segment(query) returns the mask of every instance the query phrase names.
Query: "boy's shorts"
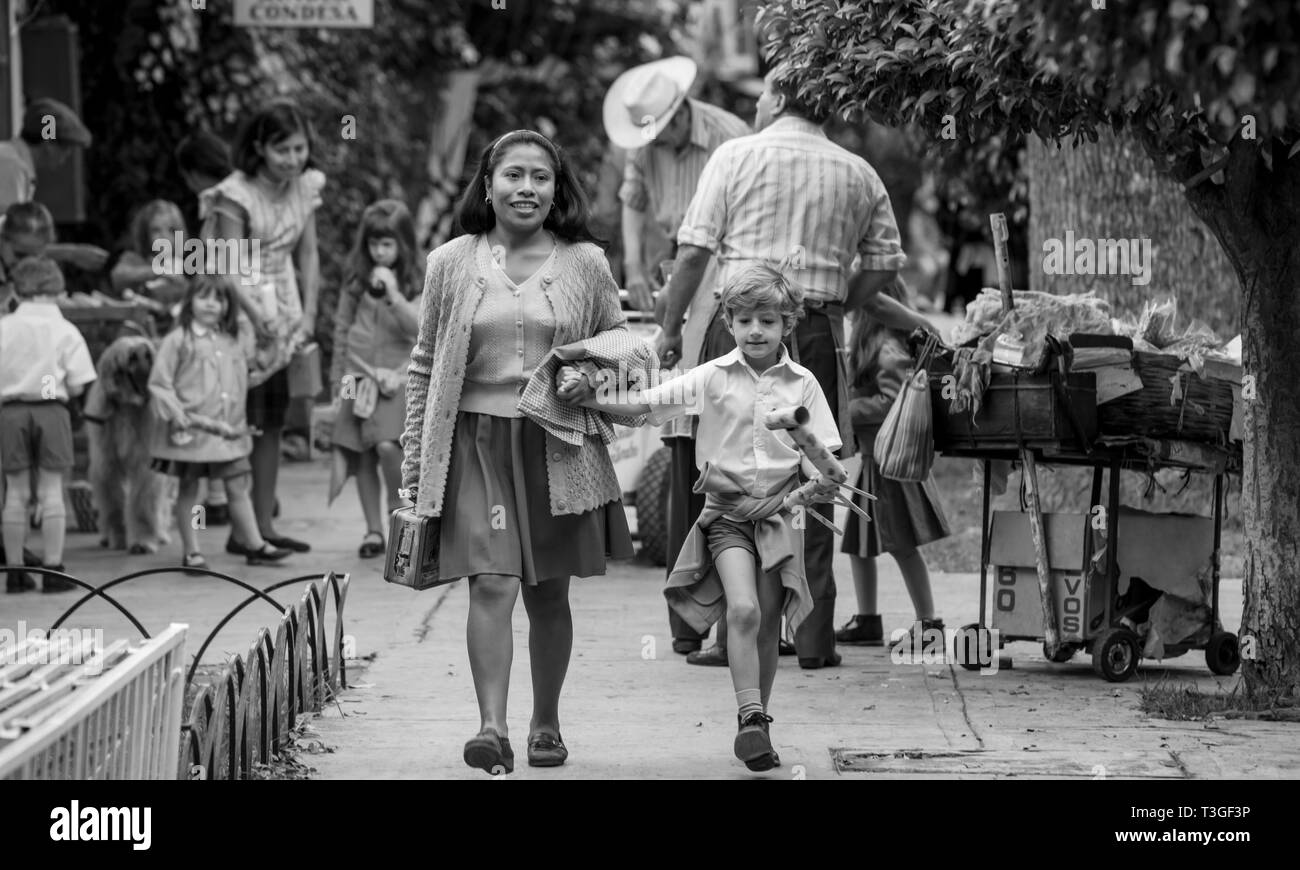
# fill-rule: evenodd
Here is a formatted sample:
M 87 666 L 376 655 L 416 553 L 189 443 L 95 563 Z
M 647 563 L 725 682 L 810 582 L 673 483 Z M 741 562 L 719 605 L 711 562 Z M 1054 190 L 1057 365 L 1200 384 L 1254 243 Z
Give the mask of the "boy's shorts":
M 6 402 L 0 409 L 0 466 L 6 475 L 24 472 L 34 467 L 42 470 L 64 472 L 74 466 L 74 453 L 70 414 L 66 406 L 56 401 L 44 402 Z
M 716 561 L 720 553 L 729 548 L 738 547 L 745 549 L 757 559 L 758 553 L 755 538 L 755 525 L 753 521 L 734 521 L 724 517 L 716 518 L 706 529 L 708 546 L 712 558 Z

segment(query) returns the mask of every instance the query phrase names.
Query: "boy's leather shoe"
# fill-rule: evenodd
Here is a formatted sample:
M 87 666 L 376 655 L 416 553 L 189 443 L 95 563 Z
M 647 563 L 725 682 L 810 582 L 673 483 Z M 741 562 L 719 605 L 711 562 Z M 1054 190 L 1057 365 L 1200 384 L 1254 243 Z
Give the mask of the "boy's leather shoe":
M 739 729 L 734 744 L 734 751 L 737 757 L 746 764 L 747 768 L 753 771 L 763 771 L 770 770 L 778 764 L 779 760 L 773 750 L 769 734 L 769 724 L 773 721 L 772 717 L 760 712 L 750 714 L 742 720 L 737 716 Z

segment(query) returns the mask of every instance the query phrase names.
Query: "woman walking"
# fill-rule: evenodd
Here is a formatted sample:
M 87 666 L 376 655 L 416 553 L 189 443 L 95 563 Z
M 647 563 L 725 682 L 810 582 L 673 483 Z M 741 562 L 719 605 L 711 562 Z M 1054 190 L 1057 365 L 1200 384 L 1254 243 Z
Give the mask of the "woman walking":
M 527 742 L 530 765 L 562 765 L 568 754 L 560 731 L 559 698 L 570 658 L 573 633 L 568 595 L 570 578 L 605 574 L 607 558 L 631 558 L 633 550 L 607 444 L 613 433 L 609 416 L 573 404 L 592 393 L 590 378 L 555 395 L 556 348 L 568 358 L 600 356 L 605 364 L 650 376 L 658 361 L 648 346 L 628 333 L 609 266 L 587 228 L 588 202 L 559 149 L 541 134 L 525 130 L 505 134 L 484 150 L 475 176 L 457 209 L 464 234 L 429 255 L 417 337 L 409 369 L 402 480 L 420 515 L 440 517 L 440 578 L 469 577 L 468 651 L 481 717 L 481 731 L 464 746 L 465 763 L 492 773 L 511 772 L 515 763 L 505 716 L 513 651 L 511 616 L 521 590 L 530 623 L 529 646 L 534 701 Z
M 320 204 L 325 175 L 312 167 L 312 131 L 305 117 L 294 104 L 278 100 L 255 113 L 242 128 L 234 150 L 236 170 L 214 187 L 201 192 L 200 214 L 205 223 L 215 214 L 215 238 L 256 241 L 259 247 L 240 246 L 239 250 L 260 251 L 260 283 L 254 285 L 254 265 L 246 262 L 227 267 L 238 286 L 240 307 L 258 333 L 257 347 L 250 364 L 247 417 L 248 425 L 262 432 L 254 438 L 252 456 L 253 503 L 261 536 L 275 547 L 308 552 L 309 544 L 275 533 L 273 526 L 282 432 L 290 399 L 287 368 L 294 351 L 313 336 L 317 311 L 319 262 L 314 211 Z M 250 543 L 232 538 L 227 543 L 227 552 L 246 555 Z M 294 268 L 301 272 L 301 287 Z

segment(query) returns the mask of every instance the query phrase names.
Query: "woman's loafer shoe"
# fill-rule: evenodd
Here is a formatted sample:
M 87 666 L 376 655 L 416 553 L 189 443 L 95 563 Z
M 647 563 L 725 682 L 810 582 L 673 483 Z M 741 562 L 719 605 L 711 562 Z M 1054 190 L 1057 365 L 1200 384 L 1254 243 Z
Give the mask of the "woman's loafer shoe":
M 553 735 L 547 732 L 536 732 L 528 737 L 528 762 L 530 766 L 539 767 L 550 767 L 563 765 L 568 756 L 568 752 L 559 735 Z
M 501 736 L 491 729 L 486 729 L 465 743 L 463 754 L 464 761 L 467 765 L 483 770 L 493 776 L 512 773 L 514 768 L 514 755 L 508 739 Z
M 276 564 L 292 554 L 290 550 L 278 548 L 267 542 L 258 550 L 251 550 L 245 549 L 246 562 L 250 565 Z
M 312 547 L 308 543 L 284 536 L 266 537 L 266 542 L 275 547 L 292 551 L 292 552 L 305 553 L 310 551 Z

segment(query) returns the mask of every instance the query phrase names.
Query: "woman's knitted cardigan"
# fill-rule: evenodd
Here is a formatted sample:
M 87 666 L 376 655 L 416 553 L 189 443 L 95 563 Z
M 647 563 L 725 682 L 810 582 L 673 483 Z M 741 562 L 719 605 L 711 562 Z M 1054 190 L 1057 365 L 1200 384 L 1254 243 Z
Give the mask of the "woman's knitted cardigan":
M 417 343 L 412 351 L 407 388 L 402 486 L 417 488 L 416 511 L 421 516 L 441 516 L 449 495 L 446 488 L 454 429 L 466 370 L 473 319 L 485 289 L 487 270 L 496 267 L 477 236 L 465 235 L 444 244 L 428 256 Z M 613 436 L 612 421 L 639 426 L 645 418 L 620 418 L 569 406 L 556 399 L 552 378 L 555 364 L 553 350 L 521 395 L 520 411 L 546 430 L 546 451 L 551 515 L 580 514 L 622 497 L 607 446 Z M 601 249 L 590 243 L 560 244 L 554 259 L 545 266 L 541 284 L 555 314 L 555 347 L 583 342 L 603 364 L 625 363 L 629 371 L 641 370 L 647 378 L 659 363 L 649 344 L 627 332 L 614 279 Z

